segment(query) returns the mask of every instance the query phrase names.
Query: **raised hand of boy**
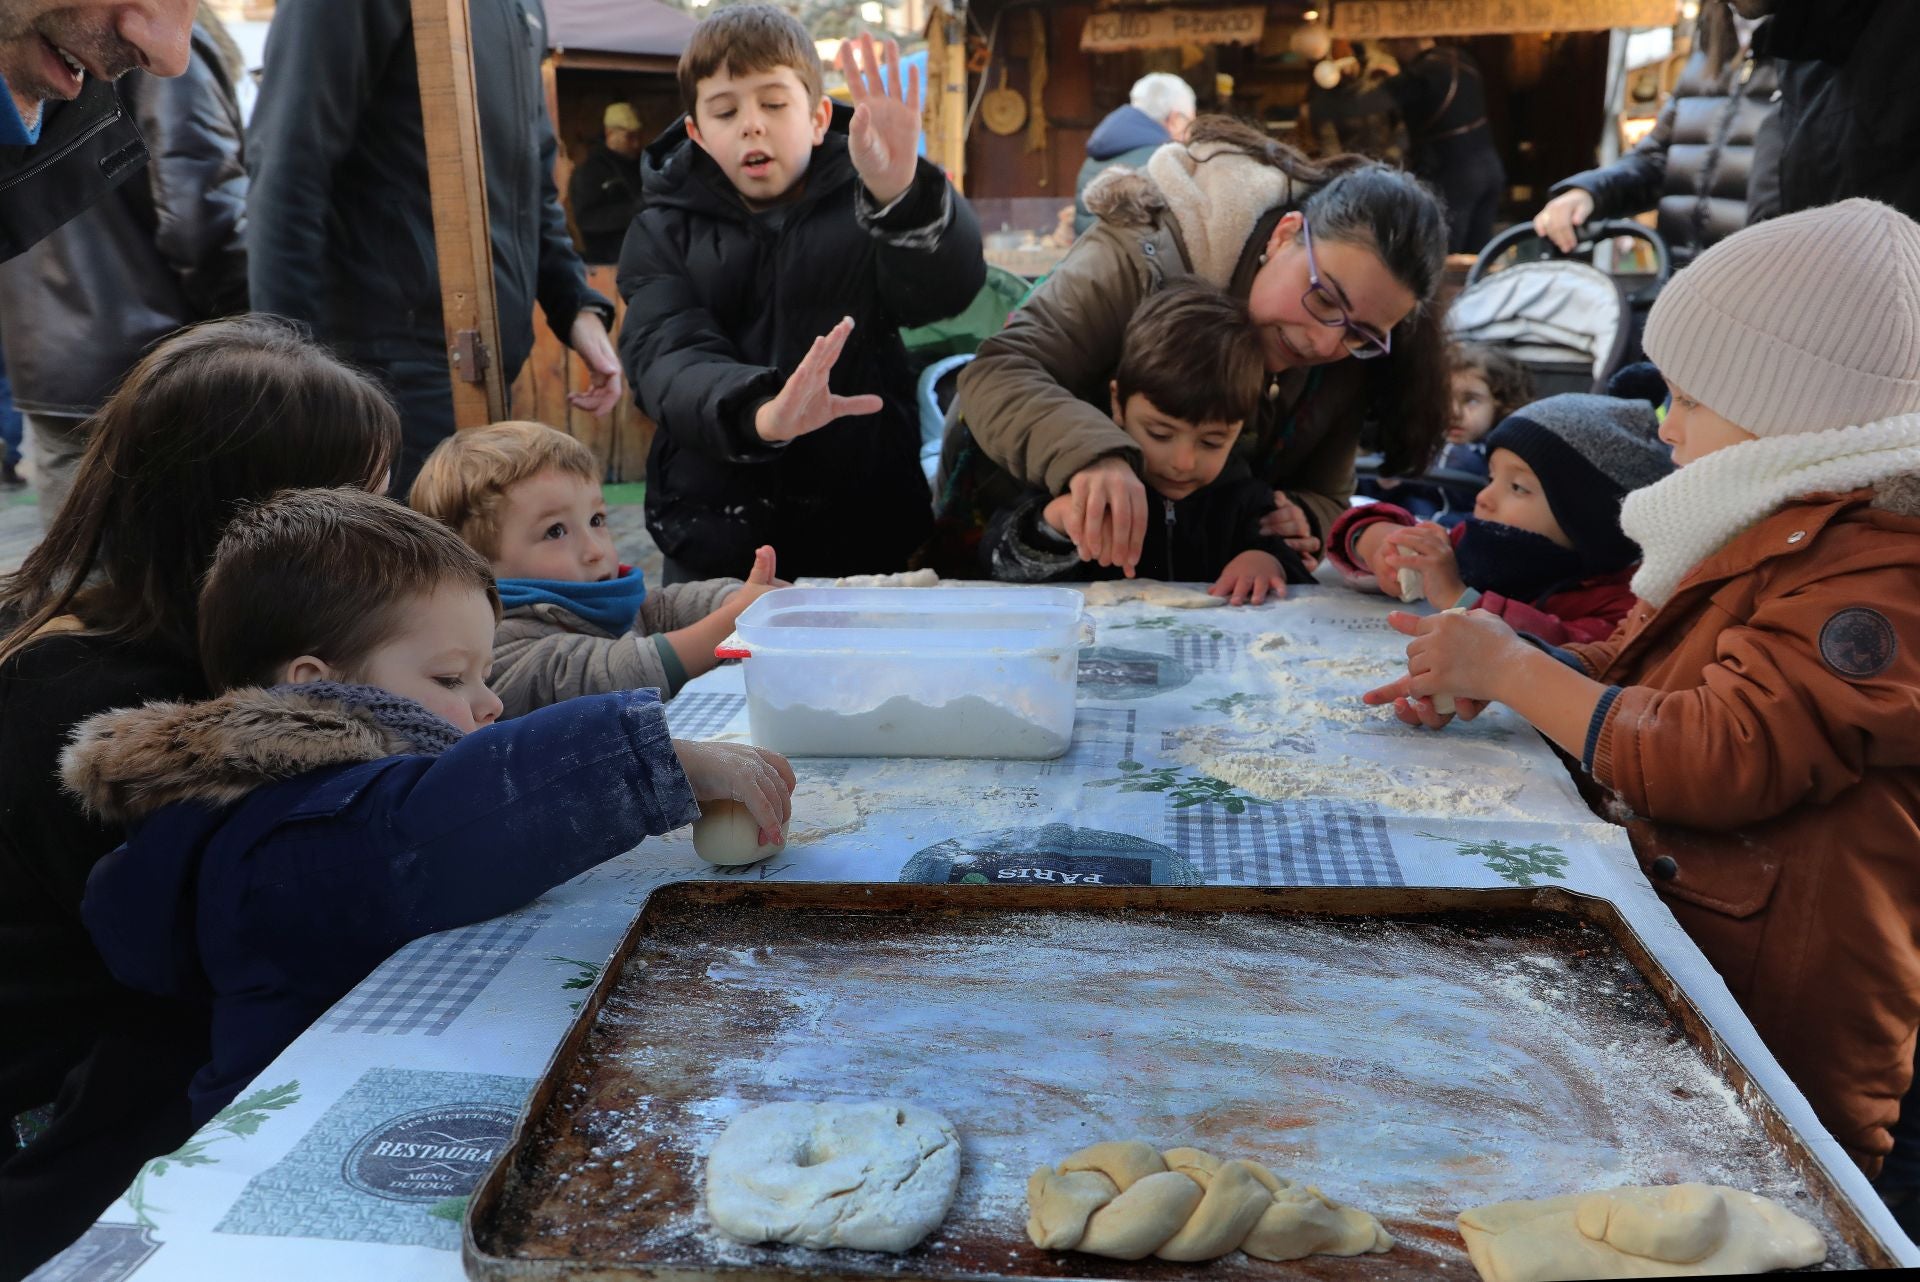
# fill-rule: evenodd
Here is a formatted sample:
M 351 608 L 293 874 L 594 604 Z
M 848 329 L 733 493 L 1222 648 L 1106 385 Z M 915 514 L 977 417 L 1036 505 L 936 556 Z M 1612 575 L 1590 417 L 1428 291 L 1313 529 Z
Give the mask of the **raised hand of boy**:
M 1286 573 L 1278 558 L 1270 553 L 1256 549 L 1250 549 L 1235 556 L 1224 568 L 1217 582 L 1208 590 L 1210 595 L 1229 598 L 1230 605 L 1262 604 L 1270 593 L 1275 600 L 1284 597 L 1286 589 Z
M 894 202 L 910 188 L 916 172 L 922 119 L 922 92 L 918 67 L 909 68 L 903 77 L 898 44 L 890 38 L 885 45 L 886 78 L 882 78 L 880 57 L 871 34 L 863 34 L 858 41 L 843 42 L 836 61 L 845 78 L 855 109 L 849 129 L 850 157 L 867 191 L 882 209 Z
M 782 826 L 791 818 L 791 796 L 797 782 L 790 765 L 782 755 L 743 744 L 674 739 L 673 747 L 698 802 L 729 800 L 743 804 L 758 824 L 760 845 L 776 844 L 780 840 Z
M 838 396 L 829 389 L 830 374 L 855 324 L 849 316 L 824 335 L 815 340 L 808 353 L 776 396 L 760 406 L 755 415 L 755 431 L 765 442 L 783 443 L 821 429 L 840 418 L 878 413 L 885 406 L 881 398 L 874 395 Z
M 775 550 L 770 546 L 762 546 L 756 549 L 754 563 L 745 580 L 742 588 L 732 594 L 721 608 L 735 620 L 754 601 L 767 592 L 790 584 L 776 577 L 777 560 Z
M 1448 531 L 1435 523 L 1423 522 L 1414 526 L 1391 529 L 1377 555 L 1380 565 L 1374 572 L 1383 583 L 1394 581 L 1401 567 L 1420 571 L 1428 600 L 1439 609 L 1451 609 L 1468 588 L 1461 578 Z

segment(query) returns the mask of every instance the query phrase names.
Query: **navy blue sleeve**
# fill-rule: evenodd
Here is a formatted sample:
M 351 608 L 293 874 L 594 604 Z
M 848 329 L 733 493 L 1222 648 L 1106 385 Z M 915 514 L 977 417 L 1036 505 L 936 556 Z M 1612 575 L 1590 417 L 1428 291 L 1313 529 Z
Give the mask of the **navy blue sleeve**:
M 694 795 L 674 753 L 662 706 L 650 690 L 572 699 L 475 732 L 438 757 L 398 757 L 335 775 L 286 815 L 273 835 L 252 850 L 240 927 L 251 943 L 291 974 L 356 982 L 394 951 L 415 938 L 512 911 L 579 873 L 699 817 Z

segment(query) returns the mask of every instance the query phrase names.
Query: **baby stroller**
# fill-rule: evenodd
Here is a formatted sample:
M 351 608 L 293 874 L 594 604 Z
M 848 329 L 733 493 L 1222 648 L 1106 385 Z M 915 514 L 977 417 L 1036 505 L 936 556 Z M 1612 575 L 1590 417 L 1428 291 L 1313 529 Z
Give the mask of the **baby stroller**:
M 1446 326 L 1452 339 L 1502 349 L 1529 369 L 1537 396 L 1604 390 L 1608 379 L 1623 366 L 1641 359 L 1639 337 L 1654 299 L 1672 272 L 1668 248 L 1657 232 L 1631 220 L 1607 220 L 1584 225 L 1573 253 L 1563 257 L 1527 223 L 1516 224 L 1490 241 L 1479 254 L 1449 312 Z M 1645 242 L 1651 248 L 1652 271 L 1616 272 L 1602 269 L 1595 261 L 1609 254 L 1618 263 L 1616 239 L 1621 236 Z M 1511 252 L 1519 261 L 1495 270 L 1494 265 Z

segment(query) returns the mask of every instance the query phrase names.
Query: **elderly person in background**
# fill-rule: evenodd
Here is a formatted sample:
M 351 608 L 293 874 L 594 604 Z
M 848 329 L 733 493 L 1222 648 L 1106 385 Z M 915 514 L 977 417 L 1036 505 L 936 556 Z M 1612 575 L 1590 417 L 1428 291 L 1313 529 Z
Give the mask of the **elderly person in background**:
M 1084 192 L 1098 175 L 1117 165 L 1139 170 L 1156 149 L 1169 142 L 1185 142 L 1198 110 L 1194 89 L 1176 74 L 1156 72 L 1144 76 L 1131 87 L 1129 102 L 1108 114 L 1094 129 L 1087 142 L 1087 158 L 1077 178 L 1074 226 L 1076 235 L 1085 232 L 1095 220 L 1084 204 Z
M 569 207 L 584 246 L 584 259 L 590 263 L 617 263 L 626 232 L 642 201 L 640 158 L 646 142 L 640 118 L 631 104 L 617 101 L 606 108 L 603 118 L 604 136 L 574 172 L 569 183 Z

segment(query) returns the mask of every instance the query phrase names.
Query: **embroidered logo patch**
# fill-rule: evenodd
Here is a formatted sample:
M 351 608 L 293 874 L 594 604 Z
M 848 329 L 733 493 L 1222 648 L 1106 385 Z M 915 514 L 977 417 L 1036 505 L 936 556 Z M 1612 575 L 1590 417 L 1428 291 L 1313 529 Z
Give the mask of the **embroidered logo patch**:
M 1820 655 L 1828 666 L 1840 675 L 1854 679 L 1870 678 L 1884 671 L 1893 663 L 1897 650 L 1897 639 L 1890 621 L 1878 610 L 1856 606 L 1836 612 L 1822 628 L 1819 637 Z

